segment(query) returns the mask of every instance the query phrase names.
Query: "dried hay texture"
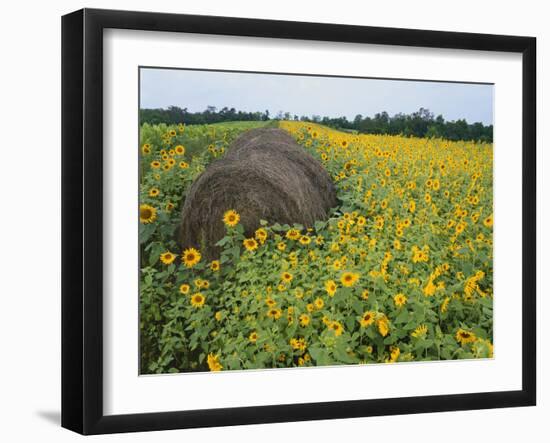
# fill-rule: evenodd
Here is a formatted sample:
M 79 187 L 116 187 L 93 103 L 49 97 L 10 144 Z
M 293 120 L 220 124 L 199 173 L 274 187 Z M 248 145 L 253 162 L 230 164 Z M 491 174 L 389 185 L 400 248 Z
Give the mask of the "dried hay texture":
M 235 209 L 241 216 L 240 224 L 244 227 L 246 236 L 252 236 L 263 219 L 271 223 L 292 224 L 297 223 L 311 228 L 316 220 L 326 220 L 330 209 L 337 204 L 336 192 L 330 176 L 320 163 L 285 131 L 275 128 L 261 128 L 245 132 L 233 142 L 225 157 L 209 165 L 190 187 L 181 212 L 181 224 L 177 239 L 183 248 L 190 247 L 199 248 L 207 260 L 217 257 L 220 250 L 214 245 L 225 235 L 226 229 L 222 221 L 225 211 Z

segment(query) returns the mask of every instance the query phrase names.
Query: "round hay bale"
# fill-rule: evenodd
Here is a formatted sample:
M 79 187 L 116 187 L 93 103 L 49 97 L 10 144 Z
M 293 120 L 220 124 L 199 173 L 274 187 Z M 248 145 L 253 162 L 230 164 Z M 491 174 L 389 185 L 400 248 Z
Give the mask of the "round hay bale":
M 279 141 L 291 144 L 295 144 L 300 149 L 304 150 L 296 144 L 292 136 L 286 131 L 276 128 L 260 128 L 246 131 L 239 135 L 233 142 L 229 152 L 236 153 L 250 143 L 257 145 L 259 141 L 265 140 L 267 139 L 274 142 Z
M 219 249 L 214 244 L 225 235 L 226 229 L 222 220 L 225 212 L 230 209 L 236 210 L 241 216 L 240 224 L 244 227 L 246 236 L 252 236 L 262 220 L 272 223 L 291 224 L 298 223 L 311 228 L 315 221 L 326 219 L 330 209 L 337 204 L 335 189 L 329 175 L 319 162 L 289 136 L 285 131 L 278 129 L 260 129 L 248 131 L 234 141 L 224 158 L 210 164 L 191 186 L 185 199 L 181 214 L 181 224 L 177 239 L 183 248 L 192 247 L 199 248 L 207 261 L 219 256 Z
M 334 185 L 329 175 L 321 163 L 302 147 L 296 143 L 294 139 L 286 131 L 276 128 L 262 128 L 254 130 L 247 131 L 246 136 L 239 137 L 232 145 L 225 157 L 240 161 L 247 159 L 259 158 L 268 152 L 275 153 L 297 164 L 301 170 L 307 177 L 313 186 L 317 189 L 316 193 L 322 200 L 326 212 L 337 204 Z

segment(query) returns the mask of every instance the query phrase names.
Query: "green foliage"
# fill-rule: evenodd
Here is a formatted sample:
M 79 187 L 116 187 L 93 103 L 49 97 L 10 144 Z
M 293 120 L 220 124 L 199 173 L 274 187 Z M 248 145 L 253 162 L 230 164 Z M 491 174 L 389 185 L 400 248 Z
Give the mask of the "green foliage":
M 142 373 L 161 373 L 220 369 L 242 369 L 492 357 L 492 145 L 385 136 L 363 136 L 333 131 L 321 126 L 295 122 L 279 123 L 321 161 L 334 179 L 341 206 L 333 210 L 328 221 L 317 221 L 309 231 L 301 227 L 260 222 L 254 243 L 246 249 L 242 225 L 226 227 L 226 235 L 217 243 L 222 251 L 218 263 L 199 262 L 186 266 L 173 238 L 186 189 L 207 164 L 222 155 L 233 139 L 242 131 L 263 122 L 201 126 L 142 125 L 141 138 L 142 155 L 140 204 L 156 208 L 156 219 L 140 225 L 140 340 Z M 177 146 L 184 146 L 185 153 L 177 154 Z M 157 169 L 150 165 L 156 160 L 161 164 Z M 331 281 L 336 286 L 333 294 L 329 289 Z M 159 189 L 158 195 L 151 195 L 151 189 Z M 399 294 L 405 297 L 401 304 L 397 302 Z M 175 253 L 175 259 L 162 254 Z M 178 166 L 184 160 L 189 167 Z

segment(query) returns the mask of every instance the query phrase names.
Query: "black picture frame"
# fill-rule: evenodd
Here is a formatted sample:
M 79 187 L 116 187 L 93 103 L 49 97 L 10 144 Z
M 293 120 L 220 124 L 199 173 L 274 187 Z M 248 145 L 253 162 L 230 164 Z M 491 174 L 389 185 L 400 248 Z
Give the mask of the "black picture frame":
M 84 9 L 63 16 L 62 21 L 62 426 L 82 434 L 94 434 L 293 421 L 524 406 L 536 405 L 536 84 L 536 38 L 525 37 L 371 27 L 173 14 Z M 117 415 L 103 415 L 103 344 L 102 340 L 103 192 L 103 31 L 108 28 L 307 40 L 361 43 L 431 48 L 445 48 L 522 53 L 523 76 L 522 119 L 523 196 L 522 257 L 522 390 L 512 391 L 313 403 Z

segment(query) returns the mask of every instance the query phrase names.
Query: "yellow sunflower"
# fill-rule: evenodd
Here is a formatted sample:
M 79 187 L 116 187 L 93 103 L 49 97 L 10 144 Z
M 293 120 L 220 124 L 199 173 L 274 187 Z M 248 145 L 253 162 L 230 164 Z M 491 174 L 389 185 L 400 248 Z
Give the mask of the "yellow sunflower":
M 243 244 L 246 249 L 251 252 L 257 249 L 258 248 L 258 244 L 256 240 L 253 238 L 245 238 L 247 239 L 243 240 Z
M 179 288 L 180 293 L 184 294 L 185 295 L 189 293 L 190 289 L 190 285 L 188 284 L 181 284 Z
M 355 285 L 355 284 L 358 280 L 360 275 L 357 273 L 348 272 L 344 272 L 341 277 L 341 282 L 343 286 L 347 287 L 351 287 Z
M 476 342 L 477 338 L 473 332 L 467 331 L 461 328 L 456 332 L 457 333 L 455 337 L 457 341 L 463 345 L 469 343 Z
M 316 298 L 313 303 L 314 307 L 319 310 L 323 308 L 324 306 L 324 302 L 322 298 Z
M 142 204 L 141 206 L 140 204 L 140 222 L 146 224 L 153 223 L 151 222 L 155 221 L 157 216 L 156 213 L 157 212 L 155 208 L 151 206 L 146 204 Z
M 294 229 L 289 229 L 286 234 L 286 238 L 293 240 L 298 240 L 301 236 L 300 232 L 298 230 Z
M 256 342 L 258 338 L 258 333 L 255 331 L 254 331 L 250 333 L 249 337 L 249 341 L 252 343 L 256 343 Z
M 338 336 L 342 335 L 342 334 L 344 330 L 343 325 L 337 321 L 333 321 L 329 323 L 328 328 L 333 331 L 334 331 L 335 335 Z
M 407 298 L 403 293 L 399 293 L 394 296 L 394 303 L 396 307 L 400 307 L 404 306 L 407 302 Z
M 305 350 L 307 346 L 306 342 L 304 338 L 298 338 L 300 339 L 295 338 L 291 338 L 289 342 L 289 343 L 292 348 L 292 349 L 297 350 L 303 351 Z
M 430 194 L 428 193 L 426 193 L 424 197 L 425 202 L 428 204 L 430 204 L 432 200 L 432 198 Z
M 279 319 L 282 315 L 282 311 L 281 310 L 276 308 L 272 308 L 267 312 L 267 316 L 275 320 Z
M 285 283 L 289 283 L 292 281 L 293 277 L 293 275 L 288 272 L 283 272 L 281 275 L 281 280 Z
M 310 319 L 309 315 L 305 314 L 301 314 L 299 317 L 300 326 L 305 327 L 310 324 Z
M 224 213 L 223 220 L 223 222 L 229 227 L 233 227 L 237 225 L 239 223 L 240 219 L 240 215 L 234 210 L 229 210 Z
M 197 249 L 193 248 L 188 248 L 183 252 L 182 256 L 182 260 L 186 267 L 191 268 L 198 264 L 201 259 L 201 255 L 199 251 Z
M 396 362 L 401 352 L 399 348 L 394 346 L 390 347 L 390 358 L 386 360 L 386 363 L 392 363 Z
M 360 320 L 360 323 L 361 327 L 367 327 L 373 323 L 374 323 L 376 313 L 369 311 L 364 313 Z
M 332 280 L 329 280 L 325 282 L 325 289 L 329 296 L 333 297 L 337 289 L 337 287 L 336 283 Z
M 192 306 L 196 308 L 200 308 L 204 305 L 205 301 L 205 296 L 200 293 L 196 293 L 191 296 L 191 302 Z
M 388 335 L 389 331 L 389 322 L 386 316 L 384 315 L 377 321 L 377 325 L 379 333 L 384 337 Z
M 419 325 L 411 334 L 412 337 L 419 338 L 424 337 L 427 333 L 428 329 L 426 325 L 422 324 L 423 325 Z
M 263 228 L 259 228 L 259 229 L 255 231 L 255 238 L 262 244 L 264 244 L 267 238 L 267 231 Z
M 168 265 L 172 263 L 173 263 L 176 258 L 176 255 L 168 251 L 161 254 L 160 255 L 160 259 L 164 264 Z
M 220 270 L 220 261 L 218 260 L 213 260 L 210 265 L 210 269 L 214 272 L 216 272 Z
M 219 356 L 216 355 L 212 353 L 209 353 L 207 359 L 207 363 L 210 370 L 211 371 L 220 371 L 224 368 L 223 367 L 219 361 Z
M 440 311 L 443 313 L 447 312 L 449 303 L 450 303 L 451 299 L 450 297 L 446 297 L 442 303 L 441 302 Z

